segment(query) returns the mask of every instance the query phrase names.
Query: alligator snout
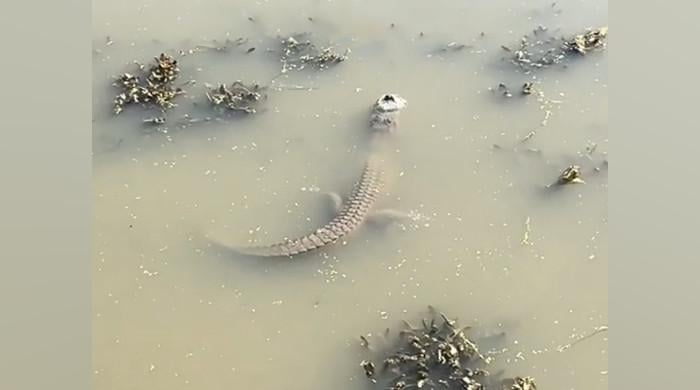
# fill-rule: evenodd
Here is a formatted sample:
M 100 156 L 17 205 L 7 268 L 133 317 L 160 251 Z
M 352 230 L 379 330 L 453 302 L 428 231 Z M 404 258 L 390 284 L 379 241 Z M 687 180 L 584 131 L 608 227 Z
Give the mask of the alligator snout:
M 370 118 L 370 127 L 379 131 L 394 132 L 398 126 L 399 111 L 406 107 L 407 101 L 398 95 L 389 93 L 381 96 L 374 104 Z
M 406 107 L 407 101 L 398 95 L 396 94 L 383 94 L 378 100 L 375 104 L 377 110 L 386 112 L 397 111 Z

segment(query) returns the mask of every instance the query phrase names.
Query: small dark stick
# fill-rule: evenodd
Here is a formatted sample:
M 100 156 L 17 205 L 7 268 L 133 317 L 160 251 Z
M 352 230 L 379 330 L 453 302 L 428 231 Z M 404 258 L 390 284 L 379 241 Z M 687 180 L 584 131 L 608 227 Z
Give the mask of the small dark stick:
M 366 348 L 369 348 L 369 343 L 368 339 L 364 336 L 361 335 L 360 337 L 361 341 L 361 345 Z

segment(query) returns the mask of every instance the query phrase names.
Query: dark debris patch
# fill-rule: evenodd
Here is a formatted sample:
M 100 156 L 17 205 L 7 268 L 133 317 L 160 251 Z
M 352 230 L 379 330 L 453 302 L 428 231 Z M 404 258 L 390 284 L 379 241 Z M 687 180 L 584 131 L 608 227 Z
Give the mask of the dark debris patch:
M 529 35 L 523 36 L 517 49 L 513 49 L 506 46 L 501 46 L 503 50 L 511 53 L 509 61 L 527 73 L 555 65 L 564 64 L 569 58 L 584 56 L 594 51 L 603 50 L 606 46 L 606 40 L 608 32 L 608 28 L 589 29 L 572 37 L 561 37 L 550 34 L 547 28 L 540 26 Z
M 519 89 L 519 93 L 514 93 L 513 90 L 504 83 L 500 83 L 495 87 L 490 87 L 488 88 L 491 93 L 501 96 L 505 98 L 511 98 L 517 94 L 522 97 L 533 94 L 535 91 L 533 82 L 525 82 Z
M 528 377 L 519 377 L 501 380 L 499 375 L 492 375 L 483 368 L 492 361 L 493 357 L 482 354 L 477 344 L 466 335 L 467 327 L 460 327 L 456 320 L 452 320 L 443 314 L 431 310 L 432 318 L 422 320 L 422 326 L 414 327 L 407 323 L 407 329 L 402 330 L 396 343 L 383 353 L 377 366 L 371 360 L 363 360 L 360 365 L 365 375 L 377 388 L 394 390 L 407 389 L 438 389 L 483 390 L 488 389 L 537 390 L 533 379 Z
M 323 70 L 346 60 L 351 52 L 348 48 L 343 54 L 338 53 L 331 47 L 318 47 L 307 38 L 307 34 L 297 34 L 281 40 L 282 52 L 280 60 L 282 64 L 282 73 L 286 73 L 293 70 L 300 70 L 309 67 L 319 70 Z
M 163 111 L 175 106 L 174 99 L 185 92 L 181 88 L 173 87 L 173 82 L 178 78 L 179 70 L 176 60 L 165 54 L 161 54 L 154 62 L 148 70 L 144 71 L 144 66 L 140 67 L 141 74 L 136 75 L 128 73 L 124 73 L 118 76 L 112 85 L 121 90 L 114 100 L 114 114 L 117 115 L 121 113 L 127 105 L 136 104 L 140 104 L 144 106 L 157 106 Z
M 268 98 L 265 92 L 266 88 L 256 84 L 246 85 L 240 81 L 235 81 L 229 88 L 224 84 L 220 84 L 216 87 L 209 86 L 206 95 L 212 107 L 221 113 L 233 113 L 254 114 L 258 112 L 257 108 L 261 102 Z
M 537 390 L 537 388 L 534 379 L 531 377 L 517 377 L 506 381 L 507 384 L 505 388 L 509 390 Z
M 585 184 L 585 181 L 581 177 L 581 167 L 577 165 L 571 165 L 564 169 L 557 179 L 554 185 L 579 184 Z
M 564 46 L 571 52 L 576 52 L 582 55 L 584 55 L 591 51 L 604 48 L 605 46 L 605 40 L 607 36 L 607 27 L 597 29 L 593 30 L 589 29 L 585 33 L 577 35 L 570 39 L 564 42 Z

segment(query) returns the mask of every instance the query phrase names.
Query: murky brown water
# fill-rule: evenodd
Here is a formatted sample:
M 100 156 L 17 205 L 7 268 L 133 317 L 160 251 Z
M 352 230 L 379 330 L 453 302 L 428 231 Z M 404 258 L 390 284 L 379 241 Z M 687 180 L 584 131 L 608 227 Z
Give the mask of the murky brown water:
M 94 2 L 94 96 L 94 389 L 368 389 L 358 362 L 365 356 L 357 336 L 400 326 L 400 319 L 416 320 L 430 304 L 475 327 L 476 335 L 502 330 L 508 332 L 495 366 L 509 375 L 534 375 L 541 389 L 607 389 L 607 339 L 602 333 L 560 353 L 557 348 L 607 322 L 607 171 L 591 176 L 588 171 L 601 164 L 607 151 L 607 53 L 595 53 L 564 68 L 556 67 L 536 73 L 536 86 L 552 104 L 543 108 L 535 95 L 505 99 L 488 91 L 502 82 L 516 90 L 531 78 L 501 63 L 502 45 L 513 45 L 540 24 L 568 35 L 586 28 L 607 25 L 607 2 L 505 2 L 391 1 L 379 2 L 283 1 L 162 1 Z M 322 72 L 305 71 L 278 78 L 273 86 L 303 85 L 313 90 L 270 91 L 265 112 L 243 119 L 157 133 L 140 125 L 146 114 L 134 107 L 117 117 L 111 117 L 111 76 L 128 70 L 132 60 L 147 62 L 162 51 L 180 50 L 215 39 L 249 37 L 247 45 L 229 53 L 204 53 L 180 58 L 181 80 L 196 79 L 171 118 L 193 111 L 192 102 L 204 103 L 204 83 L 243 81 L 268 84 L 280 69 L 271 38 L 302 31 L 312 32 L 314 40 L 352 49 L 349 60 Z M 366 140 L 368 107 L 384 92 L 396 92 L 408 100 L 392 155 L 395 177 L 384 205 L 411 212 L 416 220 L 384 231 L 366 227 L 351 236 L 346 244 L 294 261 L 250 260 L 207 246 L 205 235 L 231 245 L 272 241 L 313 229 L 329 218 L 323 191 L 347 192 L 357 177 Z M 585 184 L 544 191 L 564 167 L 575 163 L 583 166 Z M 452 41 L 473 46 L 460 51 L 429 56 L 430 52 Z M 510 149 L 534 128 L 538 131 L 519 152 Z M 539 127 L 547 109 L 552 110 L 546 126 Z M 585 148 L 598 145 L 589 159 Z

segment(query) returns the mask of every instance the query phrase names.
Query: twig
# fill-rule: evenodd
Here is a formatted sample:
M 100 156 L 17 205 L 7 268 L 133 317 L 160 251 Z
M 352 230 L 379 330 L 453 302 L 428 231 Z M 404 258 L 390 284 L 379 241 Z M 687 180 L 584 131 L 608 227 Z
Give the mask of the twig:
M 608 326 L 607 325 L 604 325 L 594 328 L 593 332 L 590 333 L 586 335 L 581 336 L 571 343 L 561 346 L 557 347 L 558 352 L 562 352 L 585 340 L 594 336 L 600 333 L 604 332 L 608 330 Z

